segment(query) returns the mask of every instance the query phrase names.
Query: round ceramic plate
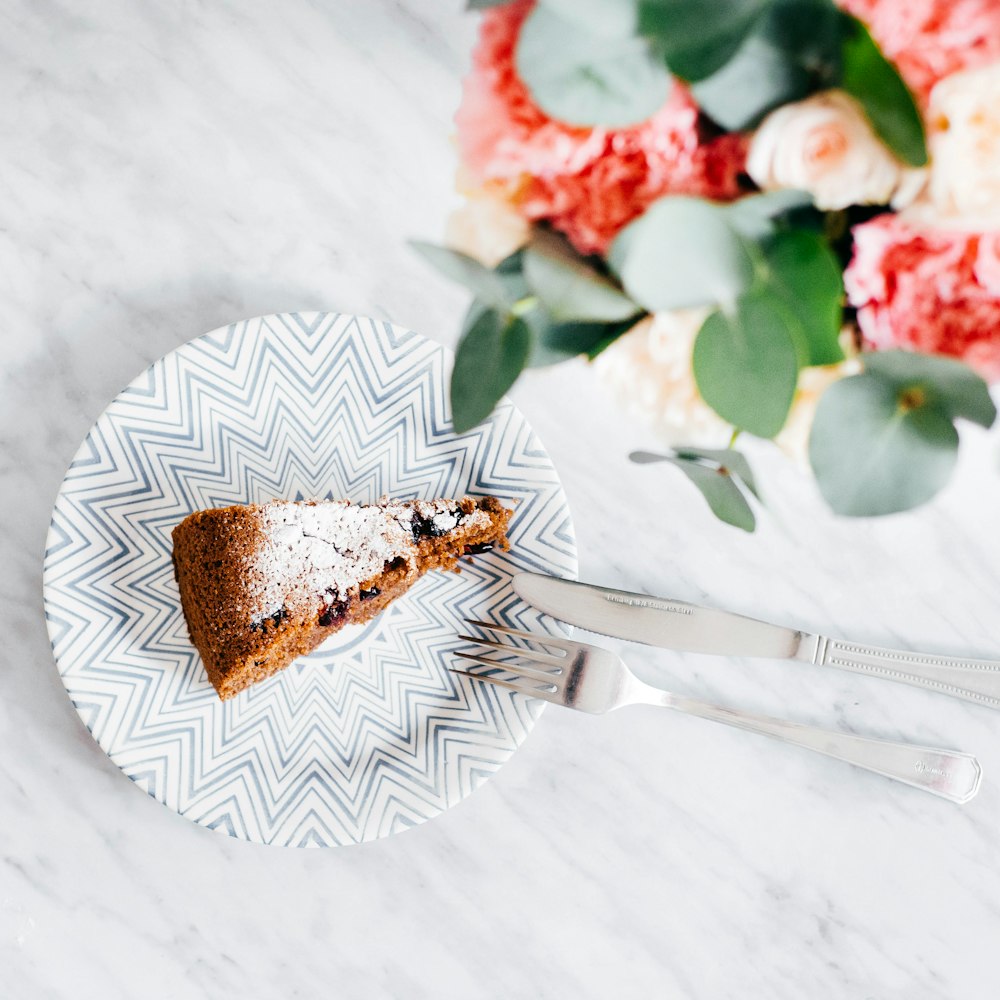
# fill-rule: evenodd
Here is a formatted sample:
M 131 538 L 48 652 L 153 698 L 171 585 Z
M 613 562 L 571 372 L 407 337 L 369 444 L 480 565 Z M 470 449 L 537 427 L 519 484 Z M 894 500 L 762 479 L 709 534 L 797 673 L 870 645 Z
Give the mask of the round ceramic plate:
M 461 436 L 452 430 L 447 401 L 448 352 L 431 341 L 389 324 L 337 314 L 282 314 L 238 323 L 193 340 L 151 366 L 114 400 L 87 436 L 67 474 L 53 512 L 45 559 L 45 610 L 58 668 L 70 698 L 95 739 L 124 773 L 156 799 L 193 821 L 247 840 L 276 845 L 327 846 L 370 841 L 427 820 L 464 798 L 499 768 L 527 737 L 542 704 L 449 671 L 464 618 L 476 617 L 549 632 L 556 625 L 516 599 L 510 577 L 522 569 L 575 577 L 576 552 L 567 505 L 552 463 L 522 415 L 506 400 L 483 426 Z M 227 702 L 219 701 L 188 636 L 171 565 L 171 529 L 194 510 L 283 498 L 426 498 L 466 494 L 494 494 L 517 509 L 511 524 L 511 551 L 464 561 L 462 573 L 430 573 L 370 624 L 345 629 L 305 659 Z

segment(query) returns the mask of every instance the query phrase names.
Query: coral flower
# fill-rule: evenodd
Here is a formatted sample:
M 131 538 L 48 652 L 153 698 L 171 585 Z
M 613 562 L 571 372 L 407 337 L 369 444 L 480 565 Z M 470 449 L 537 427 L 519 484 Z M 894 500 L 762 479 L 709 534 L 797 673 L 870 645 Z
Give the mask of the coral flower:
M 1000 61 L 1000 2 L 996 0 L 837 0 L 841 6 L 866 23 L 885 55 L 895 63 L 905 81 L 924 107 L 935 83 L 956 72 Z
M 482 17 L 479 41 L 473 55 L 473 69 L 465 82 L 462 104 L 456 116 L 459 144 L 465 167 L 482 183 L 499 184 L 527 219 L 551 221 L 584 253 L 603 252 L 620 229 L 644 211 L 652 201 L 666 194 L 689 194 L 727 201 L 741 194 L 740 179 L 746 159 L 746 138 L 740 134 L 708 135 L 696 105 L 685 87 L 676 83 L 663 107 L 645 122 L 625 128 L 579 128 L 552 119 L 535 104 L 515 68 L 515 47 L 521 25 L 533 6 L 531 2 L 518 2 L 486 10 Z
M 844 276 L 850 302 L 858 309 L 858 322 L 865 340 L 875 349 L 904 348 L 926 353 L 950 355 L 965 361 L 989 381 L 1000 382 L 1000 234 L 959 231 L 918 226 L 902 215 L 885 214 L 854 228 L 854 257 Z

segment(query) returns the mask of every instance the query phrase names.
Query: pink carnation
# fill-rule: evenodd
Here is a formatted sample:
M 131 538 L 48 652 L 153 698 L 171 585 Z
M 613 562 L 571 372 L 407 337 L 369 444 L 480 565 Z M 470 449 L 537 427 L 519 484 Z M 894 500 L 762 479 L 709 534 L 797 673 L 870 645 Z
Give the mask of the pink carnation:
M 967 362 L 989 381 L 1000 381 L 1000 235 L 917 228 L 899 215 L 885 214 L 854 228 L 854 255 L 844 277 L 849 300 L 858 310 L 858 320 L 864 339 L 875 349 L 901 348 L 956 357 Z
M 667 194 L 690 194 L 725 200 L 737 198 L 746 156 L 746 137 L 736 134 L 708 138 L 703 135 L 698 109 L 685 87 L 676 84 L 664 106 L 646 122 L 627 128 L 577 128 L 549 118 L 534 102 L 515 70 L 514 51 L 520 27 L 532 6 L 531 0 L 490 9 L 482 16 L 480 38 L 473 55 L 473 71 L 465 82 L 462 104 L 456 116 L 460 148 L 465 165 L 482 182 L 501 188 L 528 219 L 551 221 L 584 253 L 603 252 L 618 231 L 656 199 Z
M 1000 61 L 1000 0 L 838 0 L 841 6 L 866 23 L 886 56 L 894 61 L 904 79 L 924 106 L 933 86 L 940 80 L 958 71 Z

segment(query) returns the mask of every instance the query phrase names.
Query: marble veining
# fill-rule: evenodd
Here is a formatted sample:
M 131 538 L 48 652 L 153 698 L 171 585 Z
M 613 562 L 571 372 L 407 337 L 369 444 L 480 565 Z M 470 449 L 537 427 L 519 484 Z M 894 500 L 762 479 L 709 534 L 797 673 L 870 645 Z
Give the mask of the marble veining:
M 475 25 L 457 1 L 131 3 L 0 0 L 0 452 L 5 643 L 0 686 L 0 994 L 13 1000 L 255 997 L 580 998 L 987 1000 L 1000 986 L 994 953 L 1000 922 L 1000 712 L 920 690 L 814 665 L 676 655 L 613 643 L 644 678 L 686 693 L 845 730 L 971 750 L 986 771 L 981 795 L 964 809 L 790 747 L 648 707 L 598 719 L 550 709 L 520 752 L 484 788 L 441 818 L 401 836 L 353 849 L 307 852 L 250 846 L 196 827 L 139 793 L 96 748 L 66 698 L 52 662 L 41 613 L 40 570 L 49 512 L 65 467 L 105 403 L 151 361 L 189 338 L 238 318 L 291 309 L 332 309 L 390 319 L 452 344 L 465 299 L 407 250 L 407 237 L 438 238 L 454 198 L 451 120 Z M 769 506 L 754 537 L 718 526 L 678 475 L 665 466 L 631 466 L 626 452 L 656 444 L 617 415 L 582 363 L 528 375 L 514 394 L 558 466 L 576 519 L 582 578 L 665 597 L 727 607 L 854 642 L 966 656 L 1000 655 L 1000 483 L 997 436 L 970 429 L 955 483 L 926 510 L 886 520 L 847 524 L 825 513 L 809 480 L 767 446 L 753 450 Z

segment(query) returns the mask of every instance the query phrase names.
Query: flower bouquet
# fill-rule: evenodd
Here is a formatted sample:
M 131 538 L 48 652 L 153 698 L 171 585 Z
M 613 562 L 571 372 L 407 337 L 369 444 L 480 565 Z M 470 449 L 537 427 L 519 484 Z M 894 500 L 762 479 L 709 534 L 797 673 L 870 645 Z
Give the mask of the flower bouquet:
M 456 354 L 450 393 L 457 430 L 482 421 L 523 370 L 585 354 L 634 412 L 653 424 L 672 448 L 669 455 L 723 520 L 752 531 L 755 481 L 736 440 L 744 433 L 803 450 L 826 502 L 840 515 L 884 515 L 925 503 L 945 484 L 956 461 L 961 420 L 991 427 L 997 414 L 986 383 L 1000 379 L 1000 2 L 984 0 L 469 0 L 481 13 L 480 33 L 456 122 L 465 203 L 450 222 L 446 247 L 414 244 L 436 267 L 474 292 Z

